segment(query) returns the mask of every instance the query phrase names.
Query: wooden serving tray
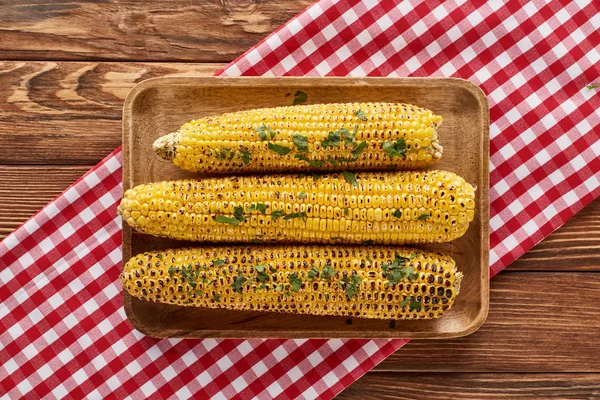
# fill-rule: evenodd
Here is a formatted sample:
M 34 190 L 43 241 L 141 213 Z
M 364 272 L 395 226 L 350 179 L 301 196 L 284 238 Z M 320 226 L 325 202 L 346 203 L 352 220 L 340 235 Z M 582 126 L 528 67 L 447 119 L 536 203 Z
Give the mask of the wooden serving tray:
M 390 321 L 354 318 L 351 325 L 346 324 L 346 317 L 311 316 L 182 307 L 144 301 L 130 296 L 123 291 L 126 314 L 136 329 L 152 337 L 300 338 L 444 338 L 468 335 L 478 329 L 487 317 L 489 300 L 489 111 L 486 96 L 478 87 L 465 80 L 440 78 L 183 78 L 159 78 L 147 80 L 134 87 L 125 101 L 123 121 L 123 148 L 124 152 L 123 189 L 154 181 L 184 178 L 195 176 L 159 158 L 152 150 L 152 143 L 158 137 L 176 130 L 184 123 L 194 118 L 245 109 L 291 105 L 293 97 L 285 95 L 301 90 L 309 96 L 306 104 L 314 103 L 376 101 L 413 103 L 430 109 L 444 118 L 440 131 L 440 141 L 444 148 L 443 158 L 434 168 L 456 172 L 478 188 L 475 218 L 466 234 L 461 238 L 448 244 L 423 246 L 423 248 L 445 252 L 453 257 L 464 277 L 455 305 L 439 319 L 427 321 L 396 321 L 395 328 L 390 328 Z M 129 226 L 123 223 L 123 261 L 145 250 L 194 245 L 190 243 L 157 238 L 133 232 Z

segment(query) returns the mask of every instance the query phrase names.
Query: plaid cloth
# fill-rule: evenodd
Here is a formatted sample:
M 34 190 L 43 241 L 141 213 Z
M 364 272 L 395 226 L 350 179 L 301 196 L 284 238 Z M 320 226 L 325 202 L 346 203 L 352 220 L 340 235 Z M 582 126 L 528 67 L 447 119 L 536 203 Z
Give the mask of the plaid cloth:
M 222 71 L 222 75 L 457 76 L 478 83 L 488 95 L 491 108 L 491 263 L 492 273 L 497 273 L 600 194 L 600 139 L 594 131 L 600 122 L 600 95 L 584 86 L 600 77 L 600 4 L 589 1 L 474 2 L 446 1 L 440 4 L 416 1 L 321 1 L 317 2 Z M 114 213 L 121 194 L 121 152 L 115 151 L 0 244 L 0 393 L 9 398 L 83 398 L 209 397 L 220 398 L 330 398 L 404 344 L 406 340 L 156 340 L 135 332 L 125 318 L 118 276 L 121 262 L 120 220 Z

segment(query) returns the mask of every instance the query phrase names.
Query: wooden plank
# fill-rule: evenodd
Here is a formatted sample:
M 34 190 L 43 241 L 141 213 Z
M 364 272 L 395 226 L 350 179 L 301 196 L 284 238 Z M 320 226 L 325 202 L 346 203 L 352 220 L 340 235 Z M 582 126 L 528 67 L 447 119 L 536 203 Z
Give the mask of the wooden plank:
M 600 297 L 600 274 L 585 272 L 566 273 L 514 272 L 504 271 L 491 280 L 491 301 L 488 319 L 480 329 L 470 336 L 456 339 L 428 341 L 414 339 L 379 365 L 375 370 L 401 372 L 415 371 L 471 372 L 600 372 L 598 360 L 598 337 L 600 333 L 600 315 L 597 304 Z
M 184 2 L 175 0 L 151 1 L 137 1 L 117 0 L 111 1 L 83 0 L 75 2 L 64 0 L 50 1 L 28 1 L 11 0 L 0 2 L 0 58 L 7 60 L 87 60 L 224 62 L 228 62 L 250 48 L 311 4 L 314 0 L 248 0 L 244 1 L 226 0 L 193 0 Z
M 549 236 L 508 267 L 509 270 L 517 271 L 534 270 L 571 270 L 600 271 L 600 214 L 600 199 L 596 199 L 574 216 L 564 225 Z
M 423 399 L 431 400 L 462 399 L 520 399 L 524 398 L 541 399 L 555 398 L 568 399 L 591 399 L 600 397 L 600 374 L 562 374 L 558 373 L 548 374 L 515 374 L 501 373 L 497 374 L 481 373 L 474 374 L 452 373 L 431 374 L 423 373 L 374 373 L 370 372 L 342 392 L 336 399 L 399 399 L 408 399 L 412 400 Z
M 0 166 L 0 241 L 16 228 L 22 224 L 46 204 L 62 192 L 88 170 L 90 166 L 62 166 L 58 167 L 50 166 Z
M 159 76 L 210 76 L 224 66 L 222 64 L 144 63 L 14 62 L 0 62 L 0 148 L 11 150 L 0 152 L 0 164 L 95 164 L 121 144 L 121 118 L 123 101 L 131 88 L 140 81 Z

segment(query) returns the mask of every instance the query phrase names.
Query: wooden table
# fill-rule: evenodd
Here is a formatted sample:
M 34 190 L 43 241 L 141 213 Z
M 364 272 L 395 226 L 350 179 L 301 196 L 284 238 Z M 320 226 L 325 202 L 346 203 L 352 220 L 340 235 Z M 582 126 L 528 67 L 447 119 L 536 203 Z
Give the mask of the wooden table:
M 132 2 L 81 0 L 44 2 L 0 2 L 0 61 L 0 93 L 0 239 L 8 234 L 120 144 L 122 103 L 130 88 L 139 81 L 158 76 L 211 75 L 310 4 L 312 0 L 239 0 L 140 1 Z M 490 313 L 486 324 L 476 333 L 466 338 L 436 341 L 412 341 L 344 391 L 340 398 L 390 397 L 407 398 L 561 397 L 586 398 L 600 397 L 600 227 L 600 200 L 596 200 L 565 225 L 492 280 Z

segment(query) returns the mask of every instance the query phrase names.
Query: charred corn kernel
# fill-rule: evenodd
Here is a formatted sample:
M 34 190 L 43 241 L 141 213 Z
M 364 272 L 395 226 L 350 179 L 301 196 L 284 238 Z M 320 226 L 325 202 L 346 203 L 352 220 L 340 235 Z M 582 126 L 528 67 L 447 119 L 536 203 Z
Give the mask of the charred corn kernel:
M 442 156 L 443 149 L 439 142 L 437 130 L 443 119 L 431 111 L 414 105 L 397 103 L 342 103 L 338 104 L 322 104 L 256 109 L 200 118 L 185 124 L 177 131 L 155 140 L 154 148 L 158 155 L 185 170 L 206 173 L 255 172 L 281 172 L 311 170 L 379 170 L 392 168 L 415 169 L 431 165 Z
M 462 274 L 456 271 L 455 261 L 450 256 L 408 248 L 368 246 L 353 247 L 323 246 L 213 246 L 148 252 L 137 255 L 126 263 L 120 276 L 124 288 L 132 296 L 146 300 L 182 306 L 280 312 L 289 313 L 384 319 L 427 319 L 438 318 L 453 305 L 460 288 Z
M 408 172 L 364 172 L 354 174 L 358 186 L 353 186 L 344 175 L 336 173 L 324 175 L 317 179 L 310 176 L 276 175 L 220 177 L 191 180 L 168 181 L 141 185 L 126 191 L 118 209 L 124 220 L 138 232 L 176 239 L 209 242 L 249 242 L 258 240 L 272 243 L 283 242 L 295 242 L 306 243 L 318 241 L 332 242 L 330 238 L 339 238 L 348 244 L 360 244 L 363 240 L 375 243 L 409 244 L 446 242 L 462 236 L 473 219 L 475 205 L 473 188 L 455 173 L 442 171 L 428 170 Z M 388 240 L 380 234 L 381 209 L 373 206 L 393 197 L 393 205 L 386 212 L 387 231 L 395 233 Z M 132 206 L 143 208 L 151 202 L 157 203 L 156 217 L 141 219 L 141 213 Z M 333 191 L 346 207 L 339 213 L 329 204 Z M 254 233 L 254 227 L 261 227 L 261 237 Z M 445 203 L 445 208 L 438 207 L 441 197 Z M 305 193 L 307 197 L 298 198 L 300 193 Z M 345 224 L 333 223 L 344 219 Z

